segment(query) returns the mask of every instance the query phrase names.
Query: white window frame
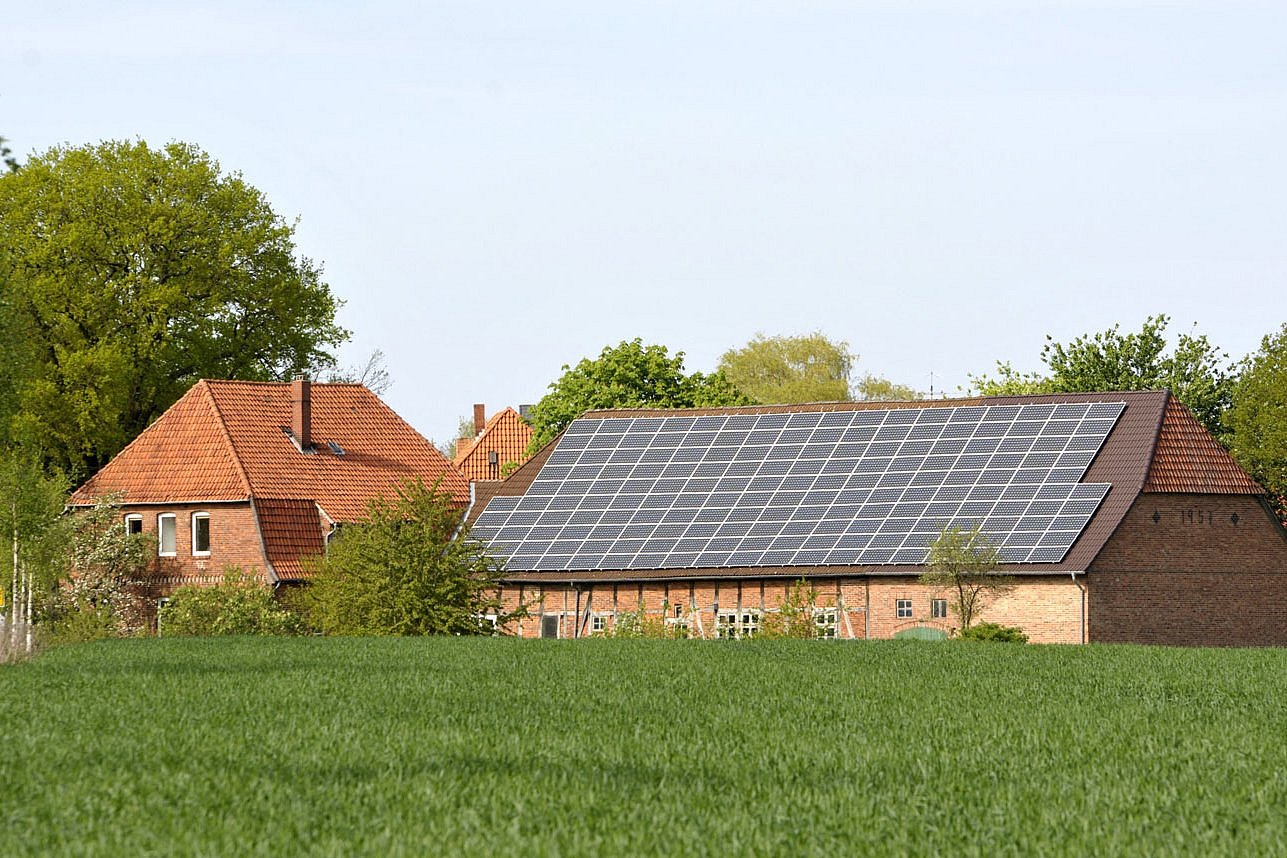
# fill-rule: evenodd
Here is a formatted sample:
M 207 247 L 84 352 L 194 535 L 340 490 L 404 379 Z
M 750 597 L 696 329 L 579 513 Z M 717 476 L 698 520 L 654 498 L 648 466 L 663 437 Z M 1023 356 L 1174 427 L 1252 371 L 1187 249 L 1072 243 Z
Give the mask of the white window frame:
M 947 599 L 933 599 L 931 602 L 931 618 L 936 619 L 945 619 L 948 615 L 948 608 Z
M 911 599 L 896 599 L 896 617 L 899 619 L 909 619 L 913 618 L 913 604 Z
M 607 621 L 608 615 L 595 613 L 591 615 L 590 628 L 591 634 L 602 634 L 607 632 Z
M 196 557 L 209 557 L 211 553 L 210 548 L 212 541 L 212 536 L 210 528 L 210 512 L 194 512 L 191 516 L 191 541 L 192 555 Z M 197 550 L 198 543 L 197 534 L 198 521 L 204 519 L 206 522 L 207 549 L 203 550 Z
M 158 556 L 165 557 L 177 557 L 177 515 L 172 513 L 159 513 L 157 517 L 157 544 Z M 172 550 L 165 550 L 165 529 L 167 520 L 171 530 L 173 545 Z
M 743 608 L 739 610 L 728 610 L 722 609 L 717 613 L 715 630 L 717 638 L 726 639 L 737 639 L 754 637 L 758 633 L 763 613 L 758 609 Z
M 819 637 L 826 639 L 833 639 L 838 637 L 839 621 L 839 612 L 837 607 L 814 607 L 813 612 L 813 620 Z
M 123 518 L 125 530 L 127 536 L 143 532 L 143 523 L 144 517 L 140 514 L 127 514 Z M 131 531 L 131 526 L 135 521 L 138 525 L 138 531 Z

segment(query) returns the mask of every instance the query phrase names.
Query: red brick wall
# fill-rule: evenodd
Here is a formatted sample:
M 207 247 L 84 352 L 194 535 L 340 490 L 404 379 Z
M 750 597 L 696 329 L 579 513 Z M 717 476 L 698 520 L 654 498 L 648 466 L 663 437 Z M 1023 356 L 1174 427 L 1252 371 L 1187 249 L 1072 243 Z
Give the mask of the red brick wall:
M 1242 495 L 1142 494 L 1090 569 L 1090 640 L 1182 645 L 1287 645 L 1287 539 L 1256 497 Z
M 641 603 L 650 617 L 673 616 L 676 605 L 682 607 L 694 635 L 714 636 L 717 610 L 748 608 L 771 610 L 780 606 L 793 582 L 779 579 L 711 580 L 698 581 L 585 585 L 578 591 L 566 585 L 507 585 L 501 592 L 507 611 L 527 603 L 530 616 L 513 624 L 509 631 L 524 637 L 539 637 L 541 614 L 560 616 L 559 637 L 573 637 L 577 630 L 576 612 L 579 604 L 582 621 L 589 603 L 589 613 L 606 615 L 609 630 L 615 615 L 636 611 Z M 930 620 L 930 599 L 943 595 L 923 586 L 913 578 L 813 578 L 809 584 L 817 590 L 816 605 L 839 607 L 838 636 L 842 638 L 890 638 L 903 628 L 920 625 L 933 625 L 947 631 L 960 625 L 954 613 L 946 621 Z M 1035 643 L 1076 643 L 1082 639 L 1082 594 L 1068 576 L 1024 579 L 984 609 L 981 619 L 1022 627 Z M 912 599 L 913 618 L 897 618 L 896 599 Z M 590 634 L 588 623 L 578 633 Z
M 221 582 L 224 568 L 229 565 L 241 566 L 245 571 L 265 576 L 267 566 L 259 536 L 257 522 L 249 504 L 176 504 L 167 506 L 122 506 L 122 515 L 137 514 L 142 516 L 143 531 L 157 537 L 158 515 L 170 513 L 176 515 L 176 552 L 174 557 L 157 557 L 155 568 L 160 577 L 158 583 L 164 591 L 188 584 L 212 584 Z M 210 555 L 201 557 L 194 556 L 192 550 L 192 513 L 207 512 L 210 517 Z

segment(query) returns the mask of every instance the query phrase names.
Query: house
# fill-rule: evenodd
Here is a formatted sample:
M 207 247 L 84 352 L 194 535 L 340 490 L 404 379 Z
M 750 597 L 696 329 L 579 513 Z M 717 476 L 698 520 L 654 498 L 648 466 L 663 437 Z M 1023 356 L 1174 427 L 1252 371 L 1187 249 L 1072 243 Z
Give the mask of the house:
M 506 408 L 487 419 L 484 404 L 474 404 L 474 425 L 478 430 L 474 438 L 458 439 L 453 465 L 469 481 L 485 481 L 501 479 L 528 459 L 528 447 L 533 436 L 533 429 L 514 408 Z
M 301 560 L 322 553 L 327 538 L 340 524 L 360 519 L 369 501 L 380 494 L 389 498 L 404 481 L 419 479 L 450 494 L 463 505 L 468 500 L 468 484 L 434 446 L 361 384 L 322 384 L 299 379 L 289 383 L 201 380 L 70 497 L 71 507 L 92 505 L 98 497 L 119 492 L 127 529 L 157 534 L 159 587 L 216 583 L 229 564 L 256 571 L 271 583 L 300 581 L 309 575 Z
M 1126 642 L 1203 645 L 1287 645 L 1287 535 L 1257 485 L 1179 402 L 1164 391 L 994 397 L 903 403 L 848 403 L 685 410 L 613 410 L 586 413 L 502 484 L 479 484 L 469 517 L 475 534 L 507 561 L 502 595 L 508 605 L 530 604 L 530 617 L 514 629 L 523 636 L 575 637 L 610 629 L 620 614 L 642 609 L 701 636 L 754 635 L 765 612 L 777 608 L 792 583 L 803 578 L 819 593 L 817 621 L 826 634 L 842 638 L 881 638 L 949 632 L 957 623 L 945 594 L 918 583 L 931 543 L 948 525 L 979 526 L 999 549 L 1014 586 L 987 606 L 981 619 L 1023 627 L 1035 642 Z

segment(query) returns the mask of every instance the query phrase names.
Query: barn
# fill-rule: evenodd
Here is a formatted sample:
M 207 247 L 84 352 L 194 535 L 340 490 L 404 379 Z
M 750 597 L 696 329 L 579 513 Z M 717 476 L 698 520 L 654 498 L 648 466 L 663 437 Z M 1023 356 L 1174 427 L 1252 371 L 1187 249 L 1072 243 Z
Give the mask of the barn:
M 507 563 L 502 593 L 508 605 L 529 604 L 529 615 L 511 630 L 525 637 L 578 637 L 609 631 L 624 614 L 642 611 L 699 637 L 750 637 L 801 578 L 818 594 L 817 621 L 829 637 L 878 638 L 951 632 L 958 623 L 942 594 L 918 582 L 932 542 L 947 526 L 979 526 L 1000 552 L 1013 585 L 987 605 L 982 619 L 1023 628 L 1036 643 L 1125 642 L 1186 645 L 1287 645 L 1287 535 L 1262 490 L 1177 400 L 1164 390 L 950 399 L 903 403 L 837 403 L 686 410 L 612 410 L 587 413 L 505 481 L 474 483 L 471 532 Z

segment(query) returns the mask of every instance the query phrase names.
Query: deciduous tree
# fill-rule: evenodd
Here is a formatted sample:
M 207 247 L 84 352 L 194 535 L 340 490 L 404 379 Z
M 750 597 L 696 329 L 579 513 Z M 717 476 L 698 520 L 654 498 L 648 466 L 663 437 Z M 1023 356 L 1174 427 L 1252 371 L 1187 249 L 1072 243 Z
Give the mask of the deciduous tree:
M 1012 579 L 998 571 L 1002 561 L 999 551 L 977 526 L 971 528 L 947 527 L 931 546 L 925 569 L 919 579 L 921 583 L 948 593 L 949 606 L 959 617 L 962 630 L 969 629 L 989 601 L 1012 588 Z
M 405 485 L 391 501 L 379 497 L 370 503 L 364 520 L 346 525 L 331 541 L 325 556 L 316 561 L 316 573 L 302 598 L 312 623 L 329 635 L 367 635 L 492 634 L 493 626 L 487 618 L 490 614 L 502 628 L 518 614 L 504 611 L 496 593 L 501 566 L 462 525 L 462 511 L 445 492 L 416 483 Z
M 769 337 L 760 332 L 743 347 L 725 352 L 720 360 L 718 368 L 733 385 L 757 403 L 768 404 L 842 401 L 850 399 L 849 378 L 855 358 L 844 341 L 833 342 L 820 332 L 805 335 Z
M 314 262 L 296 255 L 293 226 L 275 213 L 261 193 L 194 146 L 175 142 L 157 150 L 141 142 L 113 141 L 94 146 L 58 147 L 31 158 L 20 171 L 0 178 L 0 326 L 9 340 L 19 342 L 23 360 L 6 368 L 13 376 L 0 392 L 12 436 L 40 448 L 47 458 L 77 479 L 100 466 L 201 377 L 285 379 L 306 368 L 334 363 L 329 350 L 348 336 L 333 320 L 338 304 Z
M 529 449 L 534 452 L 553 439 L 575 419 L 589 409 L 630 408 L 683 408 L 750 404 L 751 400 L 733 385 L 722 372 L 686 374 L 683 364 L 683 351 L 671 356 L 664 345 L 644 345 L 637 339 L 604 349 L 596 359 L 583 359 L 574 367 L 565 365 L 563 375 L 549 386 L 550 392 L 533 407 L 530 414 L 534 435 Z
M 1232 403 L 1226 415 L 1228 431 L 1226 439 L 1234 458 L 1276 497 L 1280 513 L 1287 521 L 1287 323 L 1279 331 L 1263 339 L 1259 350 L 1246 359 L 1232 394 Z
M 1204 335 L 1181 333 L 1170 351 L 1165 334 L 1169 319 L 1165 314 L 1147 318 L 1139 332 L 1122 334 L 1118 325 L 1100 333 L 1080 336 L 1065 346 L 1048 336 L 1040 357 L 1050 370 L 1049 375 L 1017 373 L 1009 363 L 997 363 L 998 377 L 971 376 L 971 387 L 984 395 L 1002 395 L 1059 392 L 1091 392 L 1121 390 L 1169 389 L 1217 438 L 1223 433 L 1222 416 L 1229 403 L 1235 378 L 1226 355 L 1214 347 Z

